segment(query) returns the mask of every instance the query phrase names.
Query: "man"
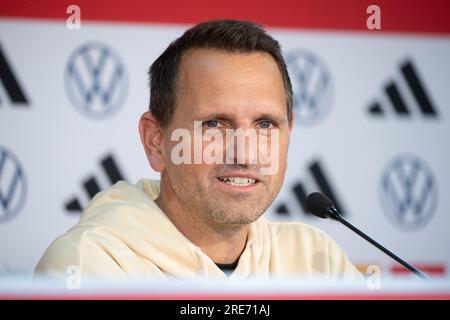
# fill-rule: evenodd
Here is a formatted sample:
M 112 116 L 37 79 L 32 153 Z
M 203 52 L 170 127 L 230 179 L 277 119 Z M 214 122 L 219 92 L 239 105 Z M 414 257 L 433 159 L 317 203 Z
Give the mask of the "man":
M 141 180 L 136 185 L 120 182 L 95 197 L 75 227 L 53 242 L 38 264 L 35 272 L 50 275 L 66 275 L 68 268 L 76 266 L 85 277 L 119 278 L 153 278 L 227 277 L 236 278 L 279 276 L 301 276 L 309 278 L 359 278 L 358 272 L 335 243 L 320 231 L 306 224 L 270 222 L 261 217 L 278 194 L 284 179 L 290 132 L 293 124 L 291 83 L 279 44 L 258 25 L 252 22 L 228 20 L 216 20 L 200 24 L 187 31 L 169 46 L 150 68 L 151 101 L 149 111 L 142 115 L 139 126 L 140 136 L 151 167 L 161 174 L 161 182 Z M 232 143 L 240 133 L 244 133 L 244 144 Z M 259 144 L 251 146 L 251 132 Z

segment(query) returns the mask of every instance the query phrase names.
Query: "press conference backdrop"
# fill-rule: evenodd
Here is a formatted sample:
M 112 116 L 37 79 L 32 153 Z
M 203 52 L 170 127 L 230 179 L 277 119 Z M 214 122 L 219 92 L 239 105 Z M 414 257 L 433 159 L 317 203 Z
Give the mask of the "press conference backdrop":
M 348 220 L 412 263 L 438 278 L 447 278 L 450 261 L 450 144 L 450 58 L 449 6 L 445 1 L 417 2 L 378 2 L 381 13 L 381 30 L 369 30 L 366 26 L 368 1 L 289 1 L 261 3 L 232 1 L 211 3 L 204 1 L 167 3 L 135 2 L 121 8 L 120 3 L 102 1 L 96 2 L 8 1 L 0 6 L 0 275 L 29 275 L 50 242 L 77 222 L 83 209 L 94 195 L 119 180 L 135 182 L 142 178 L 159 178 L 149 166 L 138 133 L 138 119 L 147 110 L 149 98 L 147 71 L 150 65 L 173 39 L 181 35 L 186 28 L 205 19 L 223 17 L 249 19 L 262 23 L 282 45 L 295 92 L 295 126 L 292 132 L 285 184 L 266 216 L 276 220 L 305 222 L 317 226 L 333 237 L 363 272 L 368 265 L 379 265 L 383 275 L 402 278 L 411 276 L 391 260 L 337 223 L 307 216 L 303 199 L 309 192 L 320 191 L 332 198 Z M 65 20 L 72 14 L 65 11 L 70 4 L 79 4 L 82 29 L 68 27 Z

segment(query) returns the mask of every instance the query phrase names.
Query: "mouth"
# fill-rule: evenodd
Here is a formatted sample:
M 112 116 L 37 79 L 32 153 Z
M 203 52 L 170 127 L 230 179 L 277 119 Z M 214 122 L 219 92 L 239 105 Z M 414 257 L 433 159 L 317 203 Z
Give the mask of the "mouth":
M 260 180 L 253 176 L 242 176 L 228 175 L 230 176 L 225 176 L 217 177 L 217 179 L 220 183 L 222 185 L 226 187 L 231 188 L 235 190 L 243 190 L 250 189 L 260 184 Z
M 227 184 L 234 186 L 240 186 L 242 187 L 252 185 L 256 183 L 257 181 L 254 179 L 249 178 L 233 177 L 227 177 L 223 178 L 219 177 L 218 180 Z

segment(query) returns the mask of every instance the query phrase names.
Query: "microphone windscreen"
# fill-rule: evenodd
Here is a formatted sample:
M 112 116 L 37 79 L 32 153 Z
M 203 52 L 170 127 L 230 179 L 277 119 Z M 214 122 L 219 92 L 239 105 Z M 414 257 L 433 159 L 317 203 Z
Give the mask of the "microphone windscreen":
M 321 193 L 317 192 L 314 192 L 307 196 L 306 201 L 306 206 L 309 211 L 313 214 L 321 218 L 328 218 L 328 213 L 327 213 L 330 208 L 334 206 L 333 202 L 327 197 Z

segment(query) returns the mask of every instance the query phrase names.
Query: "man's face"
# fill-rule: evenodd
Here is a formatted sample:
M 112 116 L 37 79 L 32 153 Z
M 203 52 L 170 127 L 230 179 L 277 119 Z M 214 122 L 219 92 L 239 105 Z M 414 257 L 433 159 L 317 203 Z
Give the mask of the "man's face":
M 267 53 L 233 53 L 211 49 L 196 49 L 188 52 L 183 56 L 179 70 L 175 111 L 171 123 L 164 131 L 164 155 L 165 166 L 163 177 L 169 184 L 173 196 L 186 211 L 209 223 L 224 225 L 236 225 L 247 224 L 254 221 L 263 214 L 273 201 L 281 188 L 284 178 L 290 129 L 287 113 L 285 92 L 280 71 L 274 59 Z M 172 149 L 180 142 L 171 140 L 171 134 L 180 127 L 191 135 L 190 148 L 190 158 L 194 159 L 195 144 L 200 140 L 194 140 L 194 131 L 208 135 L 208 129 L 216 129 L 214 136 L 223 132 L 223 143 L 215 152 L 223 151 L 223 163 L 175 164 L 172 155 Z M 261 152 L 259 142 L 251 153 L 249 148 L 238 148 L 237 142 L 231 149 L 226 144 L 225 132 L 229 129 L 254 130 L 259 141 L 264 136 L 268 142 L 265 151 Z M 271 175 L 260 174 L 263 166 L 260 162 L 255 163 L 255 155 L 262 153 L 277 157 L 277 166 Z M 238 163 L 237 158 L 238 153 L 244 156 L 245 163 Z M 271 139 L 271 130 L 279 132 L 276 140 Z M 211 142 L 200 141 L 202 151 Z M 270 154 L 271 146 L 276 143 L 276 154 Z M 230 157 L 235 159 L 234 164 L 229 164 Z M 194 121 L 199 124 L 195 130 Z

